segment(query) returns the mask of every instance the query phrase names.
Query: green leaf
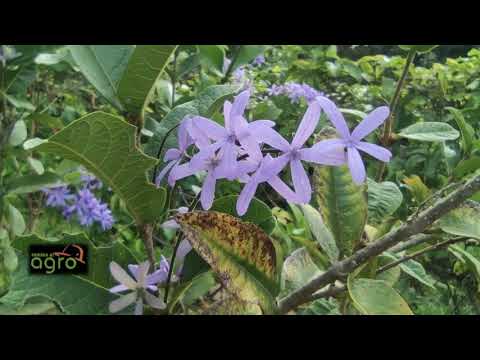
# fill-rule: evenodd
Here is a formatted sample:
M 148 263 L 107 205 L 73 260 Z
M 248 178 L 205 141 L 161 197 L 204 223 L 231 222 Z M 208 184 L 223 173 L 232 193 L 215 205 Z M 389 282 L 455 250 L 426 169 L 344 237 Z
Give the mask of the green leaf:
M 15 124 L 9 139 L 9 144 L 12 146 L 18 146 L 22 144 L 27 138 L 28 134 L 27 133 L 27 128 L 25 122 L 22 120 L 18 120 Z
M 257 225 L 263 229 L 267 234 L 271 234 L 276 226 L 276 222 L 269 207 L 263 202 L 256 198 L 253 198 L 251 202 L 248 210 L 244 216 L 240 217 L 241 220 L 245 222 L 250 222 Z M 237 216 L 236 209 L 236 205 L 239 195 L 229 195 L 215 200 L 210 210 L 229 214 L 233 216 Z
M 108 289 L 116 284 L 111 277 L 108 269 L 109 263 L 113 260 L 123 267 L 138 262 L 124 245 L 117 241 L 108 247 L 96 247 L 82 234 L 65 234 L 60 243 L 73 243 L 84 244 L 88 246 L 88 275 L 31 275 L 28 270 L 28 264 L 29 260 L 26 251 L 31 244 L 53 243 L 50 241 L 33 235 L 17 238 L 14 245 L 19 251 L 19 268 L 14 274 L 11 288 L 8 294 L 0 299 L 0 303 L 20 309 L 28 299 L 35 297 L 43 297 L 58 303 L 63 311 L 69 314 L 85 315 L 102 314 L 108 314 L 108 304 L 117 297 L 109 293 Z
M 473 147 L 473 143 L 475 136 L 474 137 L 475 132 L 473 128 L 466 121 L 461 111 L 452 107 L 446 107 L 446 109 L 453 115 L 456 122 L 460 130 L 462 138 L 462 145 L 464 152 L 468 155 L 472 153 Z
M 454 169 L 453 171 L 453 175 L 454 175 L 456 179 L 460 179 L 469 174 L 474 172 L 479 169 L 480 169 L 480 156 L 473 156 L 465 160 L 460 161 Z
M 8 203 L 7 204 L 7 215 L 8 223 L 13 234 L 17 236 L 23 234 L 26 229 L 26 226 L 24 218 L 22 214 L 17 208 L 12 205 Z
M 366 185 L 356 185 L 353 181 L 349 170 L 347 166 L 335 167 L 315 165 L 313 179 L 314 197 L 320 208 L 320 212 L 327 226 L 333 235 L 340 253 L 340 257 L 351 255 L 361 239 L 367 219 L 368 214 Z M 336 131 L 330 128 L 324 128 L 317 138 L 317 141 L 336 136 Z
M 471 201 L 467 201 L 464 205 L 451 211 L 436 222 L 436 225 L 441 228 L 444 232 L 459 236 L 475 238 L 480 240 L 480 206 L 478 203 Z
M 393 268 L 398 268 L 408 275 L 412 277 L 421 283 L 435 290 L 434 280 L 427 274 L 425 269 L 422 264 L 412 259 L 404 262 Z M 399 260 L 399 256 L 387 252 L 383 255 L 393 261 Z
M 83 74 L 92 85 L 111 103 L 119 109 L 123 109 L 117 93 L 118 86 L 126 68 L 130 57 L 134 50 L 134 45 L 70 45 L 68 46 L 73 58 Z
M 460 135 L 460 133 L 447 123 L 435 122 L 420 122 L 412 125 L 402 130 L 399 134 L 399 136 L 408 139 L 429 142 L 438 142 L 450 140 L 456 140 Z
M 26 100 L 17 98 L 9 95 L 4 94 L 4 96 L 8 102 L 16 108 L 25 110 L 29 111 L 33 111 L 35 110 L 35 106 L 33 104 Z
M 234 70 L 241 66 L 249 63 L 264 52 L 266 48 L 264 45 L 240 45 L 240 47 L 239 52 L 234 64 L 232 66 L 232 70 Z
M 145 148 L 146 153 L 156 157 L 160 146 L 164 138 L 168 131 L 176 126 L 188 115 L 199 115 L 209 117 L 214 114 L 225 100 L 238 92 L 239 86 L 223 85 L 209 87 L 200 93 L 195 100 L 177 106 L 166 115 L 154 131 L 154 136 L 150 139 Z M 162 159 L 167 149 L 178 146 L 175 130 L 166 141 L 159 159 Z
M 399 45 L 400 48 L 407 51 L 414 50 L 419 53 L 428 53 L 440 45 Z
M 8 182 L 6 188 L 8 194 L 26 194 L 36 192 L 41 190 L 45 188 L 52 188 L 57 187 L 63 185 L 62 180 L 59 176 L 54 173 L 48 172 L 41 175 L 27 175 L 15 178 Z
M 429 188 L 425 185 L 420 177 L 416 175 L 406 178 L 403 181 L 407 186 L 413 197 L 417 202 L 419 205 L 423 202 L 430 196 L 431 192 Z
M 371 179 L 367 179 L 368 191 L 368 218 L 369 222 L 374 224 L 382 222 L 386 218 L 390 216 L 401 206 L 403 199 L 403 195 L 402 193 L 395 183 L 387 182 L 378 183 Z
M 467 251 L 461 248 L 460 246 L 456 245 L 452 245 L 447 249 L 451 252 L 456 256 L 464 259 L 467 265 L 470 269 L 474 273 L 476 278 L 479 285 L 478 288 L 478 292 L 480 292 L 480 261 L 474 256 Z
M 200 60 L 207 65 L 212 67 L 221 74 L 223 71 L 223 66 L 224 62 L 225 54 L 223 47 L 218 45 L 198 45 L 199 52 L 200 56 Z
M 274 297 L 279 293 L 279 274 L 277 270 L 278 259 L 273 240 L 258 227 L 254 224 L 242 222 L 225 213 L 197 211 L 184 214 L 178 214 L 176 218 L 181 227 L 183 232 L 195 250 L 212 268 L 219 277 L 227 290 L 242 300 L 255 303 L 262 307 L 263 311 L 269 314 L 275 312 L 275 306 Z
M 177 47 L 176 45 L 137 45 L 131 56 L 123 76 L 118 87 L 118 96 L 126 111 L 132 114 L 141 115 L 151 99 L 156 81 L 162 74 L 171 56 Z
M 164 210 L 165 196 L 165 190 L 148 182 L 146 172 L 150 168 L 157 163 L 156 159 L 147 156 L 138 149 L 135 137 L 136 127 L 127 123 L 118 117 L 102 112 L 95 112 L 78 119 L 53 136 L 46 142 L 39 145 L 35 149 L 60 155 L 64 158 L 78 162 L 103 181 L 124 201 L 129 212 L 136 220 L 137 224 L 152 222 L 159 219 Z
M 282 272 L 282 289 L 286 295 L 302 287 L 310 281 L 324 272 L 318 268 L 318 267 L 312 259 L 307 249 L 303 247 L 294 251 L 284 262 Z
M 388 285 L 393 287 L 399 279 L 401 275 L 401 270 L 399 266 L 394 267 L 380 273 L 375 276 L 375 279 L 385 281 Z M 382 254 L 378 258 L 378 268 L 382 266 L 386 265 L 391 262 L 391 258 L 386 256 Z
M 41 161 L 32 157 L 28 157 L 27 160 L 28 163 L 32 169 L 33 170 L 39 175 L 43 175 L 45 171 L 44 168 L 44 167 Z
M 26 304 L 20 308 L 13 307 L 0 304 L 0 315 L 58 315 L 62 314 L 57 307 L 55 303 L 50 301 L 46 302 Z
M 303 211 L 304 216 L 308 224 L 310 230 L 313 235 L 318 242 L 320 246 L 325 252 L 329 258 L 332 263 L 339 259 L 339 251 L 336 244 L 333 236 L 324 223 L 320 213 L 314 208 L 310 205 L 306 204 L 301 206 Z
M 363 314 L 366 315 L 413 315 L 411 310 L 403 298 L 390 286 L 385 281 L 363 278 L 353 278 L 349 275 L 348 284 L 348 288 L 349 294 L 355 308 Z

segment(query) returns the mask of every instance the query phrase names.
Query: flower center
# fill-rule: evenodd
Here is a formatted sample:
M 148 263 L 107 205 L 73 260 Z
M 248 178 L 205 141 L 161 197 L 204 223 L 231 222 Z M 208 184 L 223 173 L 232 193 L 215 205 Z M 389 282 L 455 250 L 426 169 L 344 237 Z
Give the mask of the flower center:
M 300 152 L 299 150 L 294 148 L 290 152 L 290 158 L 292 161 L 299 160 L 300 160 Z

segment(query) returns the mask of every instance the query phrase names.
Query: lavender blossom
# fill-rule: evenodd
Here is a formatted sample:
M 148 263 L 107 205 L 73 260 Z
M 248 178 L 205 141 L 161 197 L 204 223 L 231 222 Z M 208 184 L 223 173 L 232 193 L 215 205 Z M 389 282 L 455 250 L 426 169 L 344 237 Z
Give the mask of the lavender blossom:
M 252 65 L 256 66 L 260 66 L 264 64 L 265 64 L 265 59 L 264 55 L 260 55 L 256 57 L 252 63 Z
M 330 139 L 324 140 L 316 144 L 316 151 L 327 156 L 343 156 L 348 164 L 353 179 L 355 183 L 360 184 L 364 182 L 366 178 L 366 171 L 365 166 L 360 155 L 359 150 L 366 153 L 383 162 L 389 162 L 392 156 L 390 151 L 380 146 L 361 141 L 363 139 L 381 125 L 382 125 L 389 115 L 389 108 L 385 106 L 380 107 L 374 110 L 366 116 L 358 126 L 350 133 L 348 126 L 342 114 L 333 102 L 324 97 L 318 97 L 317 101 L 337 130 L 342 139 Z
M 106 204 L 100 202 L 89 189 L 83 187 L 77 194 L 74 203 L 64 209 L 64 217 L 69 218 L 74 214 L 76 214 L 81 225 L 88 227 L 92 226 L 94 222 L 98 222 L 104 231 L 110 229 L 113 225 L 114 219 L 110 210 Z
M 83 182 L 84 186 L 85 187 L 91 190 L 101 189 L 103 187 L 103 183 L 98 179 L 94 176 L 86 172 L 82 172 L 84 173 L 81 176 L 81 181 Z
M 262 136 L 263 142 L 282 152 L 282 155 L 277 158 L 277 162 L 280 162 L 280 169 L 283 169 L 286 165 L 290 163 L 291 174 L 294 187 L 300 203 L 306 203 L 310 202 L 312 189 L 308 176 L 303 167 L 302 161 L 312 162 L 317 164 L 338 166 L 345 163 L 345 155 L 337 153 L 322 154 L 316 147 L 308 148 L 303 148 L 304 145 L 315 130 L 319 120 L 321 110 L 320 105 L 316 102 L 312 102 L 309 106 L 299 126 L 291 144 L 273 129 L 269 128 L 262 130 Z
M 139 315 L 143 314 L 143 309 L 144 301 L 152 307 L 158 309 L 165 309 L 166 305 L 161 299 L 151 294 L 148 290 L 155 291 L 158 289 L 155 285 L 161 281 L 158 280 L 164 278 L 166 273 L 168 274 L 168 269 L 165 273 L 165 267 L 161 268 L 149 276 L 148 274 L 150 265 L 147 260 L 139 265 L 132 265 L 128 268 L 135 278 L 135 280 L 115 262 L 110 262 L 110 271 L 112 275 L 120 284 L 110 289 L 110 293 L 116 293 L 128 290 L 131 290 L 131 292 L 110 303 L 109 308 L 110 312 L 114 313 L 120 311 L 134 303 L 136 304 L 134 314 Z
M 188 134 L 187 128 L 192 118 L 186 117 L 181 123 L 178 130 L 178 140 L 179 148 L 177 149 L 172 148 L 167 151 L 164 158 L 164 161 L 168 162 L 167 164 L 158 175 L 156 179 L 156 185 L 159 186 L 162 180 L 169 171 L 170 173 L 168 178 L 168 182 L 170 186 L 174 186 L 175 182 L 174 176 L 171 175 L 175 173 L 175 168 L 178 167 L 181 161 L 186 154 L 188 147 L 194 143 L 194 139 Z
M 67 186 L 61 186 L 57 187 L 48 189 L 43 189 L 42 192 L 47 196 L 46 201 L 46 207 L 62 208 L 66 206 L 68 201 L 74 198 L 74 195 L 70 191 Z
M 323 96 L 323 94 L 310 86 L 306 84 L 301 84 L 290 82 L 283 85 L 272 85 L 268 90 L 269 96 L 278 96 L 282 95 L 286 96 L 290 99 L 293 104 L 298 104 L 302 98 L 309 104 L 314 101 L 317 96 Z

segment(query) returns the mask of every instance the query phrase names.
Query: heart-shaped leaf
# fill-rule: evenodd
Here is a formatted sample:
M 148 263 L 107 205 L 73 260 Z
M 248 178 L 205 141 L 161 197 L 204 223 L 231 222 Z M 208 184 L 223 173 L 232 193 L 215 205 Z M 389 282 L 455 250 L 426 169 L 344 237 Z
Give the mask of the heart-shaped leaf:
M 395 183 L 387 182 L 378 183 L 373 180 L 369 179 L 367 180 L 368 188 L 368 222 L 374 224 L 382 222 L 386 218 L 391 215 L 400 207 L 403 200 L 403 195 L 402 193 Z
M 164 210 L 165 190 L 161 188 L 156 188 L 154 184 L 148 182 L 146 172 L 150 168 L 158 161 L 142 153 L 137 147 L 135 137 L 136 127 L 127 123 L 120 118 L 103 112 L 95 112 L 78 119 L 35 148 L 36 150 L 58 154 L 65 158 L 78 162 L 108 185 L 125 203 L 127 208 L 138 224 L 148 223 L 159 219 Z
M 436 225 L 441 228 L 444 232 L 459 236 L 475 238 L 480 240 L 480 206 L 477 202 L 469 201 L 462 206 L 451 211 L 436 222 Z

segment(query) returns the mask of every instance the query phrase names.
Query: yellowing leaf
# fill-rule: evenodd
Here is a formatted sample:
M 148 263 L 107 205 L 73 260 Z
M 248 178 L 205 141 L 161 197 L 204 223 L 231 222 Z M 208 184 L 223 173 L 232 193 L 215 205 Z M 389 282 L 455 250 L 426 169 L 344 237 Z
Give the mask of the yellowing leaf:
M 217 274 L 227 290 L 241 300 L 258 304 L 265 313 L 273 313 L 275 309 L 274 298 L 279 292 L 279 275 L 277 271 L 277 257 L 274 243 L 270 237 L 256 225 L 242 222 L 231 215 L 215 212 L 196 211 L 177 215 L 177 220 L 180 225 L 185 236 L 199 255 L 212 267 L 213 271 Z

